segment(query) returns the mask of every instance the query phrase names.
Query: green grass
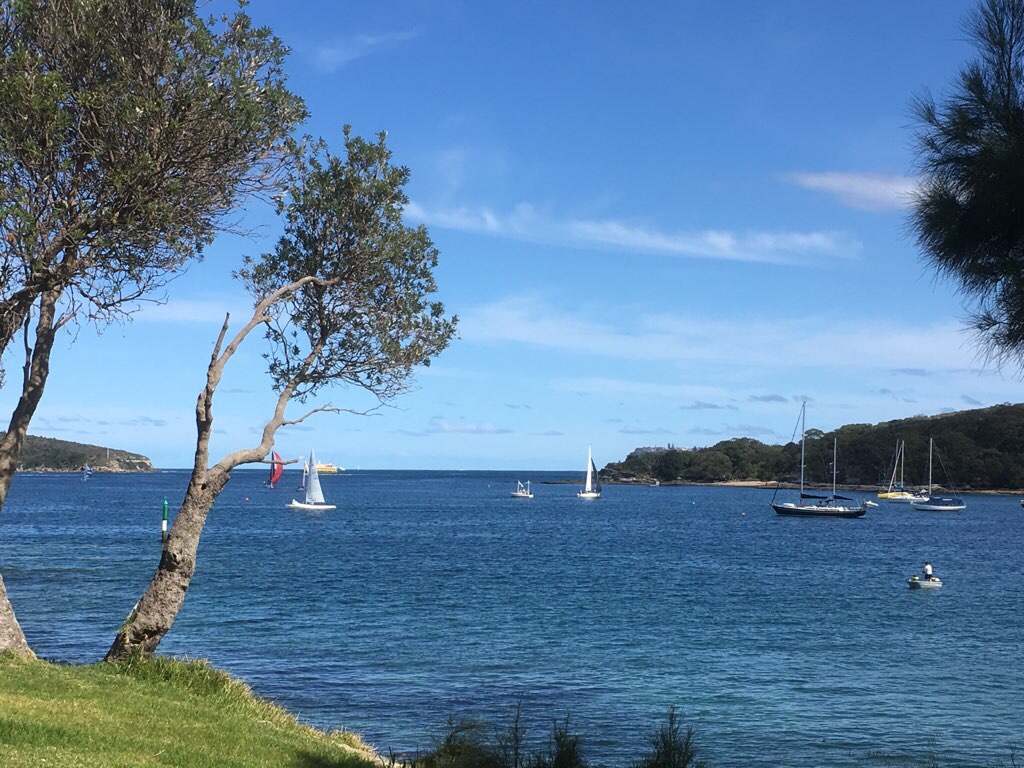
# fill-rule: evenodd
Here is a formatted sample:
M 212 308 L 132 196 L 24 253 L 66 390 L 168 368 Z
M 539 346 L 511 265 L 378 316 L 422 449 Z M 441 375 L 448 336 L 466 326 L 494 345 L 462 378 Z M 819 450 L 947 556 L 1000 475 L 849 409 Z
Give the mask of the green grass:
M 161 658 L 117 664 L 59 665 L 0 654 L 0 763 L 6 768 L 107 768 L 159 766 L 198 768 L 360 768 L 381 765 L 378 757 L 354 734 L 346 732 L 321 732 L 303 725 L 278 706 L 254 696 L 244 684 L 202 662 L 184 662 Z

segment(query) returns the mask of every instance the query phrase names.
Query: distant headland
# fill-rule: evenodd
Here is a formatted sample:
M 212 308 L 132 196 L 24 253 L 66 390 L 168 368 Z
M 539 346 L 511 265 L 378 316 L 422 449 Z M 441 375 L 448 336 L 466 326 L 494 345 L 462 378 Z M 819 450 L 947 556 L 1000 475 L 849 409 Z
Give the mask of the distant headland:
M 30 435 L 26 437 L 25 445 L 20 457 L 19 471 L 78 472 L 89 466 L 94 472 L 148 472 L 154 469 L 149 457 L 119 449 Z
M 876 424 L 850 424 L 829 432 L 807 428 L 805 468 L 809 483 L 830 482 L 834 439 L 838 448 L 837 482 L 845 487 L 875 487 L 888 485 L 896 468 L 903 472 L 906 486 L 922 487 L 928 480 L 929 441 L 934 439 L 935 451 L 934 482 L 938 485 L 976 491 L 1024 489 L 1024 404 L 1006 404 L 929 416 L 919 416 Z M 733 438 L 705 448 L 665 447 L 636 448 L 623 461 L 610 463 L 601 470 L 601 479 L 608 482 L 754 484 L 797 481 L 800 474 L 800 445 L 798 434 L 795 442 L 772 446 L 751 438 Z M 896 441 L 905 443 L 904 460 L 900 468 L 895 465 Z

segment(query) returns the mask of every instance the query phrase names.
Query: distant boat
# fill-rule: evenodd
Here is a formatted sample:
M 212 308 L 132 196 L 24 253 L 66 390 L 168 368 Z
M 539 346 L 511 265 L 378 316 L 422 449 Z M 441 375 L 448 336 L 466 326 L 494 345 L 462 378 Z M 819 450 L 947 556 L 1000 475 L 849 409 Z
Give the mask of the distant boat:
M 910 503 L 914 501 L 921 501 L 925 498 L 923 495 L 906 490 L 904 482 L 905 441 L 897 440 L 893 472 L 887 491 L 878 493 L 876 497 L 895 503 Z M 897 469 L 899 473 L 899 483 L 896 482 Z
M 911 589 L 930 589 L 941 588 L 943 583 L 939 578 L 935 576 L 923 579 L 917 575 L 913 575 L 908 581 L 908 587 Z
M 321 487 L 318 475 L 318 467 L 312 450 L 308 462 L 309 470 L 306 485 L 304 501 L 300 502 L 294 499 L 287 507 L 292 508 L 310 511 L 323 511 L 336 509 L 336 505 L 326 503 Z
M 521 481 L 517 481 L 517 488 L 511 492 L 511 497 L 533 499 L 533 494 L 530 487 L 530 480 L 524 485 Z
M 596 499 L 600 498 L 601 492 L 601 485 L 598 471 L 592 457 L 591 449 L 588 446 L 588 461 L 586 473 L 585 488 L 577 493 L 579 498 L 588 499 Z
M 345 471 L 343 467 L 339 467 L 331 463 L 320 463 L 316 465 L 317 472 L 321 474 L 333 474 Z
M 83 468 L 82 480 L 86 481 L 90 479 L 93 473 L 93 470 L 89 464 L 85 464 Z
M 284 467 L 281 456 L 275 450 L 272 454 L 272 458 L 270 468 L 270 472 L 267 484 L 270 488 L 275 488 L 283 473 Z
M 933 494 L 933 464 L 934 442 L 930 437 L 929 446 L 929 464 L 928 493 L 926 497 L 911 502 L 912 507 L 917 510 L 926 511 L 947 511 L 951 512 L 960 511 L 966 508 L 965 502 L 957 495 L 939 496 Z M 946 482 L 949 482 L 948 473 Z
M 771 506 L 776 513 L 783 516 L 855 518 L 864 516 L 868 508 L 877 506 L 874 502 L 864 501 L 858 506 L 849 506 L 835 503 L 839 501 L 854 501 L 852 498 L 836 495 L 837 441 L 834 441 L 832 468 L 833 472 L 832 493 L 828 496 L 809 494 L 804 491 L 805 472 L 806 436 L 805 421 L 806 403 L 802 403 L 800 416 L 801 432 L 800 489 L 798 502 L 776 503 L 774 494 Z M 811 503 L 803 502 L 811 499 Z
M 310 465 L 308 461 L 303 457 L 303 469 L 299 487 L 296 489 L 300 491 L 305 491 L 309 473 Z

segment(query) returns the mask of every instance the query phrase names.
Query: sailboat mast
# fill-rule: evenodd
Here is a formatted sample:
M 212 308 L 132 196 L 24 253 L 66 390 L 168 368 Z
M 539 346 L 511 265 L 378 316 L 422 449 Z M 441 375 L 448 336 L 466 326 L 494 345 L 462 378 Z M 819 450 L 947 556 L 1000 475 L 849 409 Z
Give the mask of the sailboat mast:
M 832 495 L 834 499 L 836 492 L 836 476 L 837 468 L 836 470 L 837 456 L 837 437 L 834 437 L 833 465 L 833 474 Z
M 801 500 L 803 498 L 804 490 L 805 454 L 805 437 L 806 433 L 805 424 L 805 414 L 806 402 L 803 402 L 801 410 L 801 444 L 800 489 Z
M 928 481 L 929 496 L 933 495 L 932 494 L 932 482 L 933 442 L 933 438 L 930 438 L 929 447 L 929 483 Z
M 588 446 L 588 457 L 586 478 L 585 485 L 585 492 L 590 493 L 592 490 L 592 468 L 593 464 L 592 457 L 592 448 Z
M 900 443 L 899 449 L 900 469 L 900 489 L 902 490 L 905 488 L 904 477 L 905 442 L 905 440 Z

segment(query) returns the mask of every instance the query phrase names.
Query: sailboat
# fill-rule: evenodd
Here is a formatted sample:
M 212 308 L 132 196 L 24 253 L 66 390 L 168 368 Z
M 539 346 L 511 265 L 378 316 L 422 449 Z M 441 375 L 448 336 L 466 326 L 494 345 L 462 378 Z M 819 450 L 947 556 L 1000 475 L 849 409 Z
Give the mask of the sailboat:
M 82 480 L 87 481 L 92 477 L 93 471 L 90 465 L 86 463 L 83 468 Z
M 309 462 L 303 457 L 303 469 L 300 484 L 297 490 L 301 491 L 305 491 L 308 479 L 309 472 L 310 466 Z
M 521 481 L 517 481 L 517 489 L 511 492 L 511 496 L 518 498 L 524 498 L 531 499 L 534 497 L 530 487 L 530 480 L 524 485 Z
M 269 477 L 267 483 L 268 487 L 275 488 L 283 473 L 284 466 L 280 455 L 275 450 L 272 455 Z
M 293 500 L 287 507 L 311 511 L 323 511 L 336 509 L 336 505 L 326 503 L 321 487 L 318 475 L 317 464 L 312 449 L 308 463 L 309 469 L 306 484 L 304 502 Z
M 585 499 L 596 499 L 600 498 L 601 492 L 601 485 L 598 471 L 592 457 L 592 451 L 588 446 L 588 460 L 585 485 L 584 489 L 578 492 L 578 497 Z
M 906 490 L 904 482 L 905 441 L 897 440 L 893 472 L 887 491 L 877 493 L 877 497 L 895 503 L 910 503 L 916 500 L 920 501 L 924 499 L 922 495 Z M 899 473 L 899 483 L 896 482 L 897 469 Z
M 959 511 L 965 509 L 966 505 L 962 498 L 956 495 L 944 496 L 933 495 L 932 473 L 933 463 L 934 441 L 930 437 L 929 446 L 929 460 L 928 493 L 926 497 L 919 500 L 915 500 L 910 503 L 914 509 L 925 511 Z
M 834 441 L 832 468 L 833 472 L 832 492 L 830 496 L 807 494 L 804 490 L 806 443 L 805 417 L 806 403 L 802 403 L 800 416 L 801 432 L 800 485 L 799 503 L 788 502 L 784 503 L 776 503 L 774 494 L 771 506 L 777 514 L 785 516 L 855 518 L 864 516 L 868 508 L 878 506 L 874 502 L 864 501 L 858 506 L 849 506 L 835 503 L 839 501 L 854 501 L 852 498 L 836 495 L 837 449 L 837 440 Z M 812 500 L 806 505 L 803 500 Z

